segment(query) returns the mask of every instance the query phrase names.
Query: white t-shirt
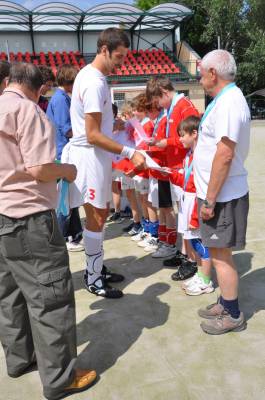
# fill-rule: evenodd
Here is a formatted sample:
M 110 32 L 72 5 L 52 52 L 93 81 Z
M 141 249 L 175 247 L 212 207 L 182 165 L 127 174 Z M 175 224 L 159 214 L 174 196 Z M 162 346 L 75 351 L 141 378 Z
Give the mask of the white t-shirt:
M 111 97 L 106 78 L 100 71 L 89 64 L 80 71 L 77 76 L 74 83 L 71 101 L 71 106 L 70 111 L 73 136 L 70 140 L 71 143 L 79 145 L 88 145 L 85 128 L 85 114 L 100 112 L 102 115 L 101 129 L 102 133 L 109 137 L 112 137 L 113 123 L 113 117 Z
M 249 151 L 250 131 L 250 114 L 248 106 L 244 96 L 240 89 L 235 86 L 228 90 L 216 100 L 216 103 L 203 122 L 202 122 L 197 145 L 194 154 L 194 176 L 197 193 L 198 198 L 205 200 L 210 177 L 213 159 L 217 149 L 217 145 L 223 137 L 227 137 L 232 141 L 236 143 L 234 157 L 230 169 L 229 174 L 217 198 L 217 202 L 225 202 L 242 197 L 248 192 L 247 172 L 244 167 L 244 163 Z

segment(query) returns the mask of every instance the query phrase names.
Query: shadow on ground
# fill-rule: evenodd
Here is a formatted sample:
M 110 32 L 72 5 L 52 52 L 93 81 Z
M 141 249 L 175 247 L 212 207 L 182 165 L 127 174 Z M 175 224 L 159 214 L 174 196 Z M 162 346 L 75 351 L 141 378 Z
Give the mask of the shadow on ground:
M 104 264 L 113 272 L 115 272 L 124 275 L 125 279 L 123 282 L 113 285 L 122 290 L 130 284 L 135 280 L 141 278 L 146 278 L 156 273 L 163 268 L 162 264 L 162 260 L 152 259 L 150 255 L 139 258 L 134 257 L 136 256 L 131 256 L 119 258 L 115 258 L 104 260 Z M 81 271 L 75 272 L 72 275 L 74 283 L 74 287 L 76 291 L 84 288 L 83 277 L 84 272 L 82 269 Z
M 162 283 L 155 283 L 144 290 L 143 294 L 128 294 L 118 301 L 105 299 L 101 299 L 92 304 L 90 308 L 98 311 L 94 314 L 90 315 L 77 325 L 77 330 L 78 346 L 89 341 L 89 344 L 78 357 L 78 364 L 80 367 L 96 369 L 100 375 L 115 364 L 118 358 L 122 356 L 137 340 L 140 336 L 144 328 L 151 329 L 165 324 L 168 318 L 169 312 L 169 308 L 168 304 L 161 302 L 158 297 L 169 290 L 169 285 Z

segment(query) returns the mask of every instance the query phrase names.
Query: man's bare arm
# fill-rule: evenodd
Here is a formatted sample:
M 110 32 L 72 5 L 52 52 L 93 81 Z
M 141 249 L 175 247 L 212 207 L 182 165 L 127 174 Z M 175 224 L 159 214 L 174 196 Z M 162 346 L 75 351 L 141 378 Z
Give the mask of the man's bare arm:
M 206 198 L 209 203 L 215 203 L 218 195 L 222 188 L 229 173 L 234 154 L 236 143 L 232 141 L 226 137 L 223 137 L 217 145 L 217 150 L 213 160 L 211 172 L 210 179 L 208 186 L 207 194 Z
M 102 133 L 100 128 L 101 124 L 102 114 L 100 113 L 85 114 L 85 122 L 87 139 L 89 144 L 97 146 L 105 150 L 116 154 L 120 154 L 122 152 L 123 146 L 108 137 Z
M 60 178 L 65 179 L 70 182 L 74 181 L 75 180 L 77 171 L 75 166 L 71 164 L 67 164 L 47 163 L 49 164 L 45 164 L 28 168 L 27 167 L 27 172 L 35 179 L 39 181 L 46 182 L 51 182 L 55 181 Z
M 100 113 L 91 113 L 85 115 L 85 123 L 87 139 L 89 144 L 97 146 L 107 151 L 117 154 L 121 154 L 124 148 L 125 147 L 109 138 L 100 131 L 102 114 Z M 137 151 L 135 151 L 130 159 L 137 168 L 141 169 L 145 168 L 145 159 L 143 155 Z

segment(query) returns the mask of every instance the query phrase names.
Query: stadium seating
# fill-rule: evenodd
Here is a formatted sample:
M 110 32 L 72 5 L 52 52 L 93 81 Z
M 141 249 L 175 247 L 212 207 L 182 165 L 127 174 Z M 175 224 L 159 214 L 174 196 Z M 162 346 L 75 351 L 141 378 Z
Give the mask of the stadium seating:
M 31 53 L 27 52 L 23 53 L 19 52 L 15 55 L 13 52 L 9 52 L 10 62 L 31 62 L 36 65 L 45 65 L 51 67 L 52 71 L 56 76 L 57 68 L 64 64 L 68 64 L 76 66 L 79 69 L 85 66 L 86 64 L 85 60 L 81 55 L 79 51 L 73 52 L 71 50 L 68 54 L 66 51 L 61 52 L 57 51 L 54 53 L 50 51 L 47 53 L 42 52 L 38 53 Z M 0 52 L 0 60 L 2 61 L 8 59 L 6 52 Z
M 181 72 L 179 67 L 174 64 L 174 63 L 163 50 L 159 49 L 145 50 L 139 49 L 141 50 L 129 50 L 123 66 L 115 71 L 112 75 L 115 76 L 136 76 L 158 74 L 177 74 Z M 63 64 L 68 64 L 76 66 L 78 69 L 83 68 L 86 64 L 85 60 L 82 56 L 79 51 L 62 52 L 56 51 L 54 52 L 48 51 L 48 53 L 41 52 L 39 53 L 19 52 L 16 54 L 12 52 L 9 54 L 11 62 L 18 61 L 31 62 L 36 65 L 45 65 L 50 66 L 54 74 L 56 74 L 57 68 Z M 0 60 L 7 60 L 7 54 L 4 52 L 0 52 Z
M 118 76 L 139 75 L 164 74 L 177 74 L 181 72 L 179 67 L 177 67 L 171 59 L 160 49 L 144 50 L 140 49 L 139 51 L 135 50 L 129 51 L 125 60 L 124 65 L 113 74 Z

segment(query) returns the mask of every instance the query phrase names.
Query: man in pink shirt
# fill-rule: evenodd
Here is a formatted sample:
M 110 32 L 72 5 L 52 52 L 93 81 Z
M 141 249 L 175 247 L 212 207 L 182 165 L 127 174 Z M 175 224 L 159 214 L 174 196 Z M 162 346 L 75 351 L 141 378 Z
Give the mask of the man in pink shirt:
M 0 280 L 0 339 L 5 353 L 8 375 L 15 378 L 26 372 L 37 364 L 43 386 L 44 397 L 54 400 L 67 394 L 85 390 L 96 378 L 96 371 L 78 370 L 74 369 L 76 358 L 76 329 L 74 291 L 69 265 L 69 261 L 64 239 L 59 230 L 54 210 L 57 203 L 56 180 L 62 178 L 72 182 L 76 176 L 76 167 L 69 164 L 55 164 L 55 142 L 53 128 L 43 111 L 37 106 L 42 80 L 41 74 L 38 68 L 32 64 L 18 63 L 11 67 L 8 86 L 0 97 Z

